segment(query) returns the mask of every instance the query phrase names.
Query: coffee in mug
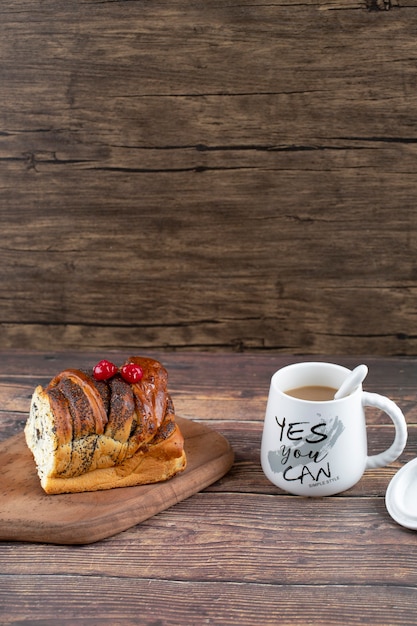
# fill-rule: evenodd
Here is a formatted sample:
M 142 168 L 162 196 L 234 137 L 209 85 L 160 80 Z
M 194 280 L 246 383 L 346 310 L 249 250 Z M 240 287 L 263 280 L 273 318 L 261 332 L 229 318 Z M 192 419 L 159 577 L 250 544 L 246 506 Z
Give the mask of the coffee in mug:
M 332 387 L 313 385 L 315 386 L 306 386 L 298 387 L 294 389 L 286 390 L 285 394 L 290 396 L 304 400 L 315 401 L 325 401 L 333 399 L 337 391 L 338 390 Z
M 333 396 L 352 371 L 337 364 L 318 362 L 305 362 L 287 366 L 279 370 L 272 376 L 265 417 L 261 447 L 261 465 L 266 476 L 273 484 L 290 493 L 306 496 L 322 496 L 335 494 L 349 489 L 359 481 L 366 469 L 386 466 L 400 456 L 407 442 L 407 428 L 404 416 L 396 404 L 384 396 L 363 391 L 361 383 L 350 395 L 335 400 Z M 381 453 L 369 456 L 367 448 L 367 436 L 364 410 L 366 406 L 378 407 L 390 417 L 394 426 L 394 441 L 388 449 Z

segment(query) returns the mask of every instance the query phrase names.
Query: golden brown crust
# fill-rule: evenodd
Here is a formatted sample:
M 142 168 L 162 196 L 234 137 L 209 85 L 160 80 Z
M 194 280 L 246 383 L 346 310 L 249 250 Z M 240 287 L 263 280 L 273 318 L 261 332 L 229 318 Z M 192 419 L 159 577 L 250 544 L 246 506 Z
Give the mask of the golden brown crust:
M 168 441 L 163 440 L 143 450 L 139 450 L 136 454 L 119 464 L 101 469 L 96 469 L 77 476 L 67 478 L 63 477 L 45 477 L 41 482 L 44 491 L 49 494 L 71 493 L 104 490 L 120 487 L 127 487 L 148 484 L 165 481 L 184 469 L 186 461 L 183 446 L 183 437 L 177 425 L 176 426 Z
M 167 390 L 167 371 L 157 360 L 141 357 L 131 357 L 127 362 L 138 364 L 143 370 L 143 378 L 139 383 L 129 384 L 118 373 L 107 381 L 96 381 L 91 374 L 74 369 L 65 370 L 53 378 L 45 389 L 39 386 L 33 394 L 30 414 L 25 429 L 26 442 L 34 455 L 42 486 L 47 493 L 58 493 L 95 490 L 149 483 L 167 479 L 185 468 L 186 461 L 182 435 L 176 423 L 173 405 Z
M 74 437 L 81 436 L 85 433 L 89 433 L 93 430 L 98 434 L 102 434 L 107 423 L 107 416 L 102 399 L 92 377 L 79 370 L 73 369 L 67 369 L 52 379 L 47 388 L 47 393 L 52 389 L 57 387 L 64 393 L 70 405 L 74 421 Z

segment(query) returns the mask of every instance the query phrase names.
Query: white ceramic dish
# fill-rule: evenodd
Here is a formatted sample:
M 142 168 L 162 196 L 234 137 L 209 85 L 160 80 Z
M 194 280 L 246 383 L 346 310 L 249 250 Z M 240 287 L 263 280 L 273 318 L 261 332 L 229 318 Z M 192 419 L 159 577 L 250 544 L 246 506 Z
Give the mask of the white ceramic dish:
M 395 475 L 391 480 L 388 487 L 385 500 L 387 509 L 392 518 L 398 523 L 403 526 L 410 529 L 417 530 L 417 457 L 403 466 Z

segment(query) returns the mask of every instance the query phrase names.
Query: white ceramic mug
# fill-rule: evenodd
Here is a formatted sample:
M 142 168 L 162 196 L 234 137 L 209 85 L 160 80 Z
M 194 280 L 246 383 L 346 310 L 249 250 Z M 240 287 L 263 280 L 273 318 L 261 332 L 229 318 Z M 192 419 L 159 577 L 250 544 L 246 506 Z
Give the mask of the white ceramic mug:
M 352 371 L 340 365 L 320 362 L 306 362 L 289 365 L 279 370 L 272 376 L 266 411 L 261 448 L 261 465 L 266 476 L 273 484 L 290 493 L 305 496 L 327 496 L 347 490 L 358 482 L 366 469 L 386 466 L 400 456 L 407 442 L 407 427 L 403 413 L 394 402 L 379 394 L 364 392 L 361 385 L 349 395 L 337 400 L 331 399 L 322 401 L 301 399 L 287 395 L 286 391 L 299 387 L 322 386 L 338 389 Z M 376 455 L 368 456 L 364 406 L 377 407 L 389 415 L 395 427 L 394 441 L 388 449 Z

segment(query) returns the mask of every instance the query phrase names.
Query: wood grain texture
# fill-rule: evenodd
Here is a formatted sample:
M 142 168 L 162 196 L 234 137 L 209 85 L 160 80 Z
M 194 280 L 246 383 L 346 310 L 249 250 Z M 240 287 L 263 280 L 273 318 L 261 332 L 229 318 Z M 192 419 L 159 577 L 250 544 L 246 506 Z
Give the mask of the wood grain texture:
M 267 481 L 259 465 L 260 441 L 270 377 L 275 370 L 303 357 L 279 354 L 183 353 L 149 353 L 162 361 L 169 371 L 169 387 L 177 412 L 193 418 L 229 439 L 235 454 L 234 466 L 223 478 L 197 494 L 123 532 L 95 544 L 75 546 L 11 542 L 0 542 L 0 621 L 5 624 L 32 623 L 73 625 L 81 618 L 86 625 L 189 625 L 247 626 L 282 623 L 289 626 L 371 624 L 375 626 L 414 626 L 416 617 L 417 555 L 415 533 L 398 526 L 388 515 L 384 501 L 385 490 L 395 471 L 414 456 L 417 433 L 416 390 L 417 362 L 415 358 L 339 357 L 334 360 L 351 368 L 363 361 L 370 367 L 365 389 L 389 395 L 403 409 L 409 429 L 409 444 L 399 460 L 385 469 L 369 470 L 353 489 L 330 498 L 299 498 L 285 494 Z M 104 355 L 100 352 L 39 352 L 0 350 L 0 440 L 22 430 L 35 384 L 47 382 L 58 370 L 71 366 L 88 367 Z M 369 413 L 369 444 L 376 450 L 385 448 L 392 435 L 392 429 L 380 414 Z M 127 353 L 115 351 L 108 354 L 116 363 L 123 361 Z
M 417 293 L 415 184 L 417 142 L 416 138 L 415 3 L 382 0 L 252 3 L 196 2 L 192 0 L 87 2 L 5 0 L 0 6 L 0 177 L 1 205 L 0 346 L 45 349 L 142 347 L 179 350 L 270 350 L 303 354 L 415 354 L 417 349 L 416 299 Z
M 36 470 L 33 457 L 28 448 L 22 432 L 0 444 L 0 471 L 2 475 L 0 522 L 0 540 L 27 541 L 61 544 L 83 544 L 92 543 L 116 534 L 147 519 L 189 497 L 221 478 L 233 465 L 233 453 L 227 440 L 218 433 L 200 424 L 178 417 L 176 421 L 183 435 L 187 466 L 184 471 L 170 480 L 154 484 L 130 488 L 113 489 L 95 493 L 65 494 L 52 498 L 43 492 Z

